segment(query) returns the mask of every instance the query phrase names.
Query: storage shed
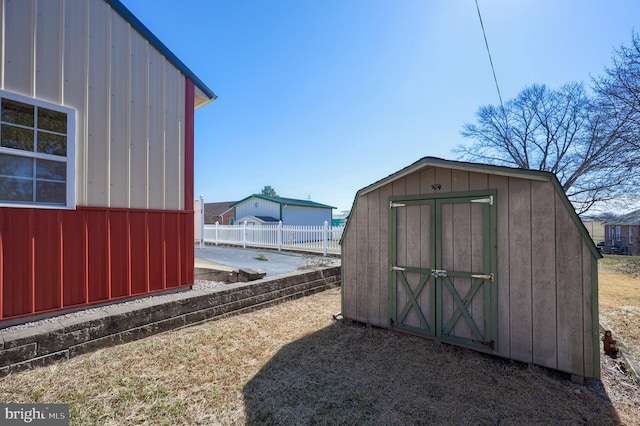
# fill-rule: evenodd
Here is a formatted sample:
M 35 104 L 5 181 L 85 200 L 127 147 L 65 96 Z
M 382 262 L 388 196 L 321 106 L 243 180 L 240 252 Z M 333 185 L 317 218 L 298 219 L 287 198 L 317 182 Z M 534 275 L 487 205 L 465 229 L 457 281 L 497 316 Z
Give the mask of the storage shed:
M 578 377 L 600 377 L 599 355 L 597 261 L 601 256 L 554 175 L 550 173 L 445 160 L 426 157 L 387 177 L 358 191 L 342 242 L 342 312 L 345 318 L 381 327 L 412 333 L 512 359 L 566 372 Z
M 0 0 L 0 43 L 2 62 L 0 66 L 0 326 L 14 319 L 189 286 L 193 283 L 194 241 L 193 213 L 194 109 L 215 99 L 215 94 L 117 0 Z

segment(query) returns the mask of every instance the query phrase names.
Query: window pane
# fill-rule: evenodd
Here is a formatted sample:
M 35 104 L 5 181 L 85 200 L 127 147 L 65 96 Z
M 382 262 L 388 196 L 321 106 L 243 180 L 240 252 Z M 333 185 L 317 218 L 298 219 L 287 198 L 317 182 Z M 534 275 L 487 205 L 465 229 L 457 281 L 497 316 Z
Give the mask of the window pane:
M 3 98 L 2 101 L 2 121 L 33 127 L 34 125 L 34 106 L 11 100 Z
M 29 179 L 0 177 L 0 201 L 23 202 L 33 202 L 33 180 Z
M 62 162 L 38 159 L 36 165 L 36 178 L 41 179 L 45 179 L 54 180 L 62 182 L 66 182 L 66 163 Z
M 66 202 L 66 184 L 53 182 L 36 181 L 36 201 L 41 203 L 62 204 L 64 205 Z
M 55 155 L 66 156 L 66 150 L 67 146 L 66 141 L 67 137 L 44 132 L 38 132 L 38 152 L 43 153 Z
M 4 154 L 0 154 L 0 175 L 33 178 L 33 159 L 24 157 Z
M 48 130 L 60 133 L 67 133 L 67 115 L 64 113 L 40 107 L 38 109 L 38 129 Z
M 33 152 L 34 150 L 34 141 L 33 130 L 24 129 L 2 124 L 1 131 L 1 141 L 0 146 L 8 148 L 18 149 Z

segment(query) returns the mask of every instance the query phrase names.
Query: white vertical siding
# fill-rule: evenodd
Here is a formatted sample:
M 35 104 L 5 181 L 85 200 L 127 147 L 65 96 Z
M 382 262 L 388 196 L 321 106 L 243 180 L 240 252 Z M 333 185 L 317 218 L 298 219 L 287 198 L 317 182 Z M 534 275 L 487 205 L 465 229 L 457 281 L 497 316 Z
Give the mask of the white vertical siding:
M 236 218 L 241 218 L 245 216 L 269 216 L 280 220 L 280 204 L 259 198 L 249 198 L 235 207 L 236 211 Z
M 111 36 L 110 45 L 110 115 L 109 142 L 110 150 L 109 175 L 110 179 L 109 184 L 110 205 L 129 207 L 129 183 L 130 173 L 122 173 L 121 170 L 130 170 L 129 153 L 129 141 L 130 93 L 130 69 L 129 65 L 130 55 L 130 36 L 129 25 L 124 20 L 112 18 L 110 24 L 110 32 Z
M 130 208 L 148 208 L 148 203 L 148 151 L 148 87 L 147 83 L 148 67 L 148 51 L 150 47 L 144 38 L 135 31 L 130 31 L 130 115 L 129 143 L 130 157 L 130 182 L 129 186 L 130 202 Z
M 32 0 L 4 0 L 3 7 L 4 56 L 3 69 L 4 80 L 2 89 L 33 97 L 34 53 L 34 34 L 35 4 Z
M 316 226 L 322 226 L 326 220 L 331 226 L 332 214 L 331 209 L 325 209 L 310 207 L 286 205 L 282 211 L 283 216 L 282 220 L 284 224 L 291 225 Z
M 36 69 L 35 86 L 35 97 L 54 103 L 61 103 L 62 63 L 62 33 L 59 28 L 64 28 L 61 4 L 61 0 L 37 1 L 36 27 L 35 65 Z
M 185 78 L 174 66 L 124 19 L 105 2 L 100 0 L 0 0 L 0 54 L 2 61 L 0 72 L 0 89 L 72 107 L 76 110 L 76 197 L 78 205 L 164 209 L 184 209 L 184 124 Z
M 103 1 L 89 2 L 89 21 L 88 25 L 90 34 L 88 45 L 88 105 L 86 113 L 86 120 L 88 130 L 87 149 L 87 197 L 86 204 L 93 206 L 109 206 L 109 172 L 108 165 L 110 160 L 109 141 L 110 96 L 108 75 L 110 54 L 109 7 Z

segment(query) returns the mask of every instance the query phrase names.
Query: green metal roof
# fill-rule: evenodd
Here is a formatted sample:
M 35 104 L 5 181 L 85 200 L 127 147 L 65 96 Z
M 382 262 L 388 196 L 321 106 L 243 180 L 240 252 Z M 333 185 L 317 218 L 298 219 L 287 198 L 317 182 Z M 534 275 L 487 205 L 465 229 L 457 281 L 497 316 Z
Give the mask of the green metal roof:
M 234 207 L 243 202 L 249 199 L 253 198 L 257 198 L 273 202 L 282 205 L 293 205 L 298 206 L 318 208 L 331 209 L 335 209 L 336 207 L 314 202 L 309 200 L 303 200 L 280 197 L 275 197 L 267 196 L 259 194 L 253 194 L 231 205 L 230 207 Z
M 509 167 L 441 159 L 441 158 L 427 156 L 420 159 L 408 166 L 356 192 L 353 207 L 359 196 L 365 194 L 381 187 L 391 182 L 415 172 L 423 168 L 432 166 L 469 171 L 478 171 L 490 174 L 542 181 L 551 181 L 571 216 L 573 221 L 587 244 L 593 256 L 597 259 L 602 257 L 581 220 L 575 211 L 575 209 L 567 197 L 555 174 L 545 171 L 514 168 Z M 348 219 L 342 239 L 346 234 L 346 232 L 350 222 Z

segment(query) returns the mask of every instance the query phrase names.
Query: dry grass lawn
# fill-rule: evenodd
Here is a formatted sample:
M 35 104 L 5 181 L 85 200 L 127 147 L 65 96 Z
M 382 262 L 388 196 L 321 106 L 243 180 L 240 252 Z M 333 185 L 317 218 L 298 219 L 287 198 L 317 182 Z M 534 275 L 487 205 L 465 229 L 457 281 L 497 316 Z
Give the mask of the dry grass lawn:
M 600 316 L 623 340 L 624 344 L 633 355 L 638 364 L 640 360 L 640 257 L 624 256 L 605 256 L 599 263 L 599 296 Z
M 71 424 L 127 425 L 132 424 L 172 425 L 307 424 L 502 424 L 640 424 L 640 391 L 614 371 L 604 368 L 602 381 L 590 380 L 584 385 L 573 384 L 565 375 L 519 364 L 411 336 L 334 320 L 331 315 L 340 311 L 340 292 L 336 289 L 259 311 L 218 320 L 84 355 L 56 365 L 18 373 L 0 379 L 0 402 L 59 402 L 71 404 Z M 601 303 L 614 309 L 627 298 L 602 290 Z

